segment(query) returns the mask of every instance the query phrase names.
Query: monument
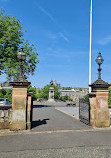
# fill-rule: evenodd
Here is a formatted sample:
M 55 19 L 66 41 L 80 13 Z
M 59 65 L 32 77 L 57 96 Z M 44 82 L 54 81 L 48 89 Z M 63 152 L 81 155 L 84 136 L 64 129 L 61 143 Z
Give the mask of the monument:
M 48 102 L 55 102 L 54 97 L 54 92 L 53 81 L 51 80 L 50 84 L 49 93 L 49 97 Z

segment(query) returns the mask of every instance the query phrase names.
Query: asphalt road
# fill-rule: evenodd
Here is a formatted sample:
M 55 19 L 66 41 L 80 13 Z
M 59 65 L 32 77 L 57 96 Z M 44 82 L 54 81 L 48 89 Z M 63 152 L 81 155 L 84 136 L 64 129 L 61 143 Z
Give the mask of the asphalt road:
M 39 107 L 37 109 L 37 107 L 33 109 L 33 129 L 31 130 L 42 131 L 46 131 L 63 130 L 81 130 L 79 129 L 84 130 L 92 128 L 87 125 L 66 114 L 55 109 L 55 107 L 47 107 L 41 106 Z
M 111 132 L 110 130 L 106 130 L 102 131 L 101 130 L 97 131 L 84 131 L 80 130 L 75 132 L 76 131 L 70 132 L 72 131 L 62 132 L 40 133 L 34 132 L 30 132 L 18 134 L 14 133 L 16 134 L 9 136 L 4 136 L 0 137 L 0 158 L 5 157 L 15 158 L 16 157 L 21 157 L 19 158 L 25 157 L 52 158 L 73 158 L 71 157 L 92 158 L 100 157 L 103 158 L 110 158 L 111 156 Z

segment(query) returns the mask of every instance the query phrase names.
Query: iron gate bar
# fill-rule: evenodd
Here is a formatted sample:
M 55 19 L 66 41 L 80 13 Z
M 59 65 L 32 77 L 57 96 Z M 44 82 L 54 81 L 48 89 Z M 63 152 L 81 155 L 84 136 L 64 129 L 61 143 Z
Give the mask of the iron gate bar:
M 80 121 L 88 125 L 90 125 L 90 104 L 89 99 L 79 99 L 79 117 Z M 85 114 L 85 115 L 84 116 L 84 114 Z

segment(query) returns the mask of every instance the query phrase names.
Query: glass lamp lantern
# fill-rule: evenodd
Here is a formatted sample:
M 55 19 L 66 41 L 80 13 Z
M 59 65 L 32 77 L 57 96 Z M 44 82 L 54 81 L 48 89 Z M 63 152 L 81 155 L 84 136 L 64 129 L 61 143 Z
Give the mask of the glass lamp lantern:
M 17 58 L 21 60 L 25 60 L 26 59 L 26 55 L 24 51 L 23 52 L 23 48 L 21 48 L 19 52 L 17 54 Z
M 18 53 L 17 52 L 17 57 L 20 61 L 20 67 L 19 80 L 21 80 L 22 82 L 23 78 L 23 62 L 26 58 L 26 55 L 24 51 L 23 52 L 23 48 L 22 47 Z
M 104 61 L 103 57 L 102 57 L 100 52 L 99 51 L 98 56 L 96 59 L 96 63 L 99 65 L 101 65 Z
M 98 56 L 96 59 L 96 63 L 99 65 L 98 72 L 98 80 L 101 80 L 101 72 L 102 68 L 101 70 L 100 66 L 104 61 L 103 57 L 102 57 L 100 52 L 99 51 Z

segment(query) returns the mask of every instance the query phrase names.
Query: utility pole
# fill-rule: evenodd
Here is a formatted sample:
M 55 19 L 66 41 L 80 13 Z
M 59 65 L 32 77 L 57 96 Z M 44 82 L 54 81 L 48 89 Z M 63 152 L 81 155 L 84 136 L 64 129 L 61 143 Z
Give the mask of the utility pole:
M 89 54 L 89 85 L 91 85 L 91 55 L 92 41 L 92 0 L 91 0 L 91 4 L 90 13 L 90 41 Z M 89 87 L 89 93 L 91 93 L 91 87 Z

